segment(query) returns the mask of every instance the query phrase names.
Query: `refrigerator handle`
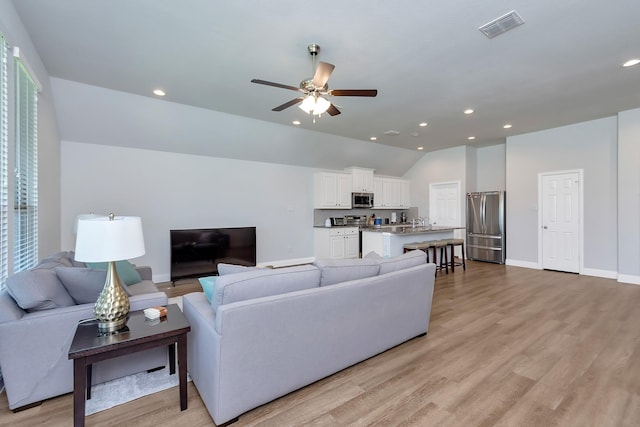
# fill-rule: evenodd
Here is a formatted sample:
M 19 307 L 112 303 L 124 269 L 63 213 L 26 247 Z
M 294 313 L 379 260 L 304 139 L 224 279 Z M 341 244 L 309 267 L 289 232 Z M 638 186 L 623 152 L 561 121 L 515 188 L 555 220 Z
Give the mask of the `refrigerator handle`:
M 483 234 L 486 234 L 487 230 L 486 229 L 486 214 L 485 216 L 486 206 L 485 208 L 486 202 L 485 196 L 483 193 L 481 196 L 480 211 L 481 225 L 481 229 Z

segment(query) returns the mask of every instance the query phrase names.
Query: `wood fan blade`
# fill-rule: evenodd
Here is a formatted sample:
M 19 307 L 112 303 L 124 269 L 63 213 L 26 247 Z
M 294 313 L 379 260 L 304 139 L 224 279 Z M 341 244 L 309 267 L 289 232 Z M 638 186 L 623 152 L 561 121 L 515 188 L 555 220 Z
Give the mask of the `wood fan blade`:
M 305 97 L 298 97 L 272 109 L 272 111 L 281 111 L 294 105 L 302 101 Z
M 335 67 L 333 64 L 323 62 L 319 62 L 314 75 L 312 83 L 318 88 L 323 88 L 326 84 L 329 78 Z
M 326 112 L 331 116 L 333 116 L 341 114 L 340 110 L 338 110 L 332 103 Z
M 335 96 L 353 96 L 370 97 L 374 97 L 378 94 L 376 89 L 335 89 L 330 91 L 330 95 Z
M 303 91 L 299 88 L 287 85 L 272 82 L 258 79 L 252 79 L 251 82 L 254 83 L 266 85 L 285 89 L 302 92 Z

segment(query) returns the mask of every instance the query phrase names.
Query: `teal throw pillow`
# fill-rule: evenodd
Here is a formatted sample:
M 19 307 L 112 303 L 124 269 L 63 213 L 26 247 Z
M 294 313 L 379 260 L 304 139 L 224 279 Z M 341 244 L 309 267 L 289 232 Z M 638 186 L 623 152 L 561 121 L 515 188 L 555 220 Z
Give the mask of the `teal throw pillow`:
M 119 278 L 124 285 L 130 285 L 138 283 L 143 280 L 133 264 L 126 260 L 121 261 L 116 261 L 116 270 Z M 102 270 L 107 271 L 108 262 L 86 262 L 87 267 L 97 270 Z
M 218 276 L 210 276 L 208 277 L 203 277 L 198 279 L 201 285 L 206 297 L 210 304 L 213 294 L 214 290 L 215 282 Z

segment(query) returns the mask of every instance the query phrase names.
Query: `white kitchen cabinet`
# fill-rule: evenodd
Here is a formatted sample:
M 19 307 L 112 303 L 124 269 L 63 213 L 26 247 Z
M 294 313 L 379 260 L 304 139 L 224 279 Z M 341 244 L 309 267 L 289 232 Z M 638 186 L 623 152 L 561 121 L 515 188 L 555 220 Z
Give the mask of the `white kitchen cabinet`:
M 315 255 L 316 259 L 334 259 L 359 258 L 359 232 L 358 227 L 333 227 L 331 228 L 315 228 Z
M 381 178 L 374 178 L 374 208 L 382 208 L 383 206 L 383 179 Z
M 410 181 L 393 178 L 375 178 L 374 183 L 374 207 L 382 209 L 406 209 L 410 207 Z
M 351 209 L 352 178 L 351 174 L 339 173 L 322 172 L 315 174 L 315 186 L 314 190 L 315 206 L 316 209 Z
M 401 199 L 400 197 L 401 204 L 400 208 L 407 208 L 407 210 L 410 206 L 410 181 L 402 180 L 401 183 Z
M 352 179 L 352 192 L 374 192 L 374 169 L 368 169 L 352 167 L 345 170 L 351 171 Z

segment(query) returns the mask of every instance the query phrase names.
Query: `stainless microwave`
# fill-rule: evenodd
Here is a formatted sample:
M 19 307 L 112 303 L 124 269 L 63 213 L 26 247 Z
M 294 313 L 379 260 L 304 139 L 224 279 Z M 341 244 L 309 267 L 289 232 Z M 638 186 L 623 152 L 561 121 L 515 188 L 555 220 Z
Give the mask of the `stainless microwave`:
M 374 204 L 374 194 L 372 193 L 352 192 L 352 208 L 373 208 Z

